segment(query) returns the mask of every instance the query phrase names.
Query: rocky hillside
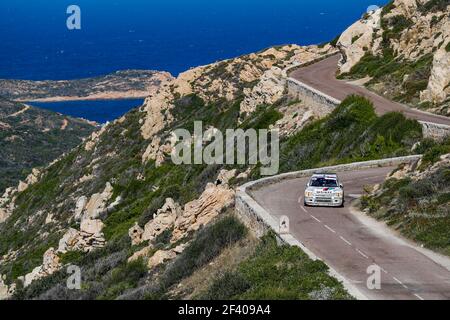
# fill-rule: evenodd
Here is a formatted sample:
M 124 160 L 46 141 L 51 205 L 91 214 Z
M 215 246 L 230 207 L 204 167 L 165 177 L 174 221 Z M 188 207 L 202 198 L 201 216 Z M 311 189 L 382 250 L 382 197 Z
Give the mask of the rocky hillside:
M 33 168 L 44 166 L 64 153 L 69 151 L 80 143 L 82 139 L 88 136 L 96 129 L 95 125 L 84 120 L 63 116 L 53 112 L 10 101 L 0 97 L 0 194 L 4 192 L 6 188 L 17 185 L 20 180 L 24 180 Z M 20 185 L 19 190 L 24 189 L 24 185 Z M 0 208 L 0 222 L 2 220 Z
M 303 47 L 292 45 L 267 49 L 260 52 L 192 69 L 165 83 L 148 97 L 143 106 L 130 112 L 94 133 L 79 146 L 32 178 L 26 189 L 14 188 L 2 197 L 0 205 L 6 219 L 0 226 L 0 293 L 16 298 L 69 299 L 165 299 L 169 298 L 338 299 L 350 298 L 338 281 L 327 274 L 327 268 L 323 263 L 311 261 L 297 248 L 277 245 L 272 235 L 258 241 L 234 216 L 234 189 L 242 183 L 259 175 L 259 166 L 241 165 L 176 165 L 169 159 L 174 146 L 171 132 L 179 127 L 192 131 L 194 121 L 202 121 L 205 129 L 248 129 L 279 128 L 281 133 L 281 166 L 283 171 L 311 167 L 325 163 L 337 163 L 411 153 L 412 146 L 422 139 L 420 125 L 395 113 L 377 117 L 370 102 L 360 97 L 350 97 L 334 111 L 312 107 L 286 96 L 286 82 L 282 70 L 288 66 L 318 58 L 334 49 L 330 45 Z M 69 290 L 66 286 L 66 267 L 70 263 L 82 268 L 83 284 L 81 290 Z
M 426 142 L 421 146 L 417 146 L 418 152 L 422 147 L 430 148 L 421 161 L 412 165 L 404 165 L 400 167 L 391 174 L 383 185 L 377 186 L 372 190 L 367 190 L 369 194 L 362 199 L 362 205 L 367 213 L 381 220 L 386 221 L 389 225 L 420 244 L 450 256 L 450 153 L 450 138 L 443 143 L 438 145 L 430 141 Z
M 357 82 L 377 92 L 390 98 L 425 110 L 445 115 L 450 115 L 450 3 L 446 0 L 394 0 L 383 8 L 366 15 L 345 31 L 338 40 L 337 45 L 341 51 L 343 56 L 340 67 L 341 78 L 348 79 L 363 79 Z
M 291 64 L 316 58 L 328 52 L 331 48 L 284 46 L 190 70 L 168 82 L 148 97 L 142 107 L 105 126 L 69 153 L 29 179 L 27 186 L 10 189 L 2 198 L 0 205 L 5 222 L 0 223 L 0 287 L 4 297 L 13 295 L 17 298 L 78 298 L 87 299 L 196 297 L 219 292 L 209 290 L 215 280 L 228 282 L 224 272 L 241 270 L 235 284 L 221 296 L 265 297 L 318 298 L 349 298 L 342 285 L 328 275 L 326 265 L 310 260 L 295 248 L 277 246 L 270 236 L 263 242 L 255 239 L 242 224 L 233 217 L 234 187 L 248 178 L 250 167 L 243 166 L 174 165 L 168 158 L 173 147 L 170 132 L 176 128 L 191 128 L 194 120 L 204 122 L 204 126 L 224 130 L 230 128 L 267 128 L 274 125 L 283 127 L 286 136 L 313 120 L 323 116 L 319 111 L 311 111 L 299 101 L 286 101 L 284 80 L 280 71 Z M 65 285 L 67 263 L 79 265 L 83 272 L 83 290 L 68 290 Z M 275 266 L 304 276 L 292 280 L 282 271 L 280 279 L 268 278 L 264 284 L 257 274 Z M 285 288 L 274 292 L 271 288 L 281 282 L 286 282 Z M 264 253 L 274 258 L 262 261 L 257 256 Z M 292 119 L 303 119 L 303 124 L 294 124 Z
M 112 99 L 141 98 L 147 97 L 150 92 L 154 92 L 162 83 L 171 80 L 172 76 L 166 72 L 138 70 L 128 70 L 126 71 L 120 71 L 104 76 L 75 80 L 49 81 L 9 80 L 0 80 L 0 95 L 11 100 L 27 102 L 32 101 L 42 101 L 47 102 L 52 101 L 75 100 Z

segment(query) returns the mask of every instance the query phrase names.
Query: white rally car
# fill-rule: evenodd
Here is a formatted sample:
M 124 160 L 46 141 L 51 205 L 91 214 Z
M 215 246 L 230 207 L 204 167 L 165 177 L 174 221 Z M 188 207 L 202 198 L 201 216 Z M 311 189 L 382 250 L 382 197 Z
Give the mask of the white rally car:
M 304 197 L 304 206 L 323 206 L 340 207 L 344 206 L 344 189 L 343 185 L 339 183 L 338 175 L 330 173 L 319 173 L 313 175 L 309 181 L 306 187 Z

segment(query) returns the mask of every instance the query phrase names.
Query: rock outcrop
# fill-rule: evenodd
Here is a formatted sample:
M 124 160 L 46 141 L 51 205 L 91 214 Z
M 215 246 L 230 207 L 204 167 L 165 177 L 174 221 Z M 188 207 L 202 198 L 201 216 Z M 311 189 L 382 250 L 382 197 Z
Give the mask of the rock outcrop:
M 23 277 L 23 283 L 24 287 L 29 286 L 32 282 L 45 277 L 51 275 L 60 269 L 61 265 L 60 260 L 54 248 L 49 248 L 45 253 L 43 259 L 43 264 L 35 268 L 32 272 L 28 274 Z
M 0 223 L 2 223 L 8 219 L 14 211 L 15 207 L 15 200 L 18 194 L 25 191 L 32 185 L 38 182 L 42 174 L 42 172 L 38 169 L 32 169 L 32 171 L 27 177 L 24 181 L 20 181 L 18 186 L 15 188 L 9 188 L 5 190 L 5 192 L 0 199 Z
M 342 58 L 340 62 L 340 71 L 343 73 L 349 72 L 353 66 L 355 66 L 366 53 L 369 50 L 373 52 L 377 52 L 379 45 L 379 39 L 376 39 L 380 25 L 381 9 L 378 9 L 355 23 L 342 33 L 337 43 L 337 46 L 340 50 L 342 54 Z
M 283 71 L 279 67 L 274 67 L 265 72 L 258 84 L 252 89 L 244 89 L 245 98 L 241 104 L 240 109 L 241 115 L 246 114 L 250 114 L 254 112 L 258 106 L 263 105 L 270 105 L 282 98 L 285 93 L 286 87 L 286 79 L 283 75 Z
M 171 198 L 167 198 L 165 204 L 158 210 L 153 219 L 148 222 L 143 228 L 136 224 L 128 231 L 133 245 L 137 245 L 145 241 L 152 241 L 158 236 L 167 230 L 173 230 L 171 240 L 172 244 L 182 239 L 191 232 L 196 231 L 202 226 L 205 226 L 221 213 L 226 208 L 233 204 L 235 192 L 228 185 L 229 180 L 236 176 L 237 170 L 226 171 L 228 170 L 221 170 L 215 183 L 209 183 L 203 193 L 199 198 L 188 203 L 183 208 Z
M 226 185 L 221 184 L 217 185 L 210 183 L 202 194 L 198 199 L 188 203 L 184 206 L 183 214 L 178 217 L 175 222 L 171 242 L 174 243 L 182 239 L 190 232 L 197 231 L 201 226 L 205 226 L 215 218 L 226 208 L 230 206 L 234 203 L 234 198 L 235 192 Z
M 132 241 L 132 245 L 138 245 L 144 241 L 142 238 L 144 231 L 143 227 L 142 229 L 137 223 L 131 228 L 130 227 L 128 234 Z
M 97 219 L 111 207 L 107 205 L 113 194 L 113 189 L 110 183 L 107 182 L 104 190 L 100 193 L 93 194 L 88 201 L 86 196 L 82 196 L 77 200 L 76 205 L 74 212 L 74 218 L 79 221 L 82 221 L 88 219 Z M 119 201 L 121 199 L 116 199 Z
M 5 284 L 5 280 L 6 280 L 4 276 L 0 275 L 0 301 L 2 300 L 6 300 L 12 297 L 16 289 L 15 284 L 13 284 L 10 286 L 9 286 Z
M 154 218 L 150 222 L 145 225 L 143 234 L 142 235 L 142 241 L 150 241 L 154 240 L 157 236 L 161 234 L 165 231 L 170 229 L 174 227 L 175 222 L 182 213 L 182 209 L 179 204 L 172 199 L 171 198 L 167 198 L 165 203 L 162 208 L 158 210 Z
M 142 109 L 146 116 L 141 124 L 141 133 L 145 140 L 154 139 L 155 134 L 162 131 L 174 121 L 171 111 L 174 107 L 173 102 L 177 96 L 186 96 L 194 93 L 206 102 L 219 99 L 233 100 L 244 93 L 244 100 L 241 106 L 241 114 L 251 114 L 259 104 L 270 104 L 280 99 L 285 89 L 285 79 L 282 75 L 282 70 L 295 64 L 314 59 L 333 50 L 329 44 L 323 47 L 314 46 L 302 47 L 295 45 L 288 45 L 275 48 L 270 48 L 264 51 L 191 69 L 181 74 L 175 79 L 166 83 L 160 87 L 158 91 L 150 95 L 146 100 Z M 144 163 L 149 159 L 160 159 L 162 154 L 157 152 L 153 140 L 143 159 Z M 254 82 L 258 82 L 254 88 Z
M 186 246 L 184 245 L 179 245 L 173 249 L 167 250 L 159 250 L 152 255 L 148 260 L 148 261 L 147 265 L 149 269 L 152 269 L 166 262 L 174 259 L 177 255 L 181 254 L 184 250 Z
M 446 98 L 450 95 L 450 52 L 447 52 L 444 48 L 440 48 L 434 55 L 433 64 L 431 72 L 431 76 L 429 80 L 427 89 L 424 91 L 422 91 L 420 97 L 422 102 L 426 101 L 430 101 L 434 104 L 438 104 L 444 102 Z M 449 28 L 450 30 L 450 23 Z
M 103 222 L 100 220 L 85 219 L 81 223 L 79 231 L 75 229 L 71 228 L 66 232 L 59 242 L 57 253 L 65 253 L 71 251 L 76 251 L 89 252 L 94 250 L 98 248 L 102 248 L 106 243 L 102 230 L 104 226 Z
M 157 136 L 154 136 L 151 142 L 144 153 L 141 161 L 145 164 L 151 160 L 155 161 L 155 166 L 160 167 L 164 163 L 166 159 L 171 153 L 175 142 L 173 139 L 169 139 L 163 144 L 161 143 L 162 141 L 161 137 Z
M 141 128 L 141 134 L 145 140 L 152 139 L 155 134 L 162 130 L 173 121 L 173 117 L 170 110 L 174 107 L 172 103 L 174 96 L 168 84 L 161 87 L 157 92 L 149 96 L 145 101 L 142 109 L 145 115 Z

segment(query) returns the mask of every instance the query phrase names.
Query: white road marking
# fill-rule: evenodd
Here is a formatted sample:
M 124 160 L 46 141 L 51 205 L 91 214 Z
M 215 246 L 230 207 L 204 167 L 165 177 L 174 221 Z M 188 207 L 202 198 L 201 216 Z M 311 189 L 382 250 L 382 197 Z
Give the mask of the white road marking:
M 369 257 L 364 253 L 358 249 L 355 250 L 362 256 L 367 259 L 369 259 Z
M 301 209 L 305 212 L 307 213 L 308 211 L 302 206 L 301 205 Z
M 381 267 L 381 269 L 385 274 L 389 274 L 388 273 L 385 269 Z
M 313 215 L 310 215 L 313 219 L 320 223 L 321 223 L 321 220 L 320 220 Z
M 324 225 L 325 227 L 326 228 L 333 233 L 335 233 L 337 232 L 328 226 L 329 225 Z
M 423 300 L 424 300 L 422 297 L 417 294 L 414 294 L 414 297 L 415 295 L 418 299 Z
M 403 287 L 406 289 L 407 289 L 409 288 L 398 279 L 395 277 L 392 278 Z
M 395 277 L 393 277 L 394 280 L 400 284 L 402 284 L 402 282 L 398 279 Z
M 298 203 L 301 203 L 302 197 L 301 195 L 298 199 Z
M 350 242 L 344 238 L 345 237 L 340 236 L 340 239 L 346 243 L 350 246 L 352 246 L 351 242 Z

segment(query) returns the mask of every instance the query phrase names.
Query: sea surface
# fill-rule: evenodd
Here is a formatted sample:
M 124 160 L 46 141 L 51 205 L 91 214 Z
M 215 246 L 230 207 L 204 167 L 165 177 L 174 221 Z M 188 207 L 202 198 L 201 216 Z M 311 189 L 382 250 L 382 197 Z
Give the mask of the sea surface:
M 102 124 L 119 118 L 130 110 L 143 104 L 144 100 L 142 99 L 126 99 L 122 100 L 103 100 L 81 101 L 46 102 L 33 102 L 27 103 L 33 106 L 46 109 L 67 115 L 74 117 L 86 119 L 97 122 Z
M 303 45 L 319 43 L 331 40 L 364 14 L 369 6 L 386 4 L 386 0 L 188 0 L 0 0 L 0 78 L 9 79 L 47 80 L 74 79 L 102 75 L 124 69 L 148 69 L 168 71 L 174 75 L 193 67 L 260 50 L 275 45 L 295 43 Z M 77 4 L 81 10 L 81 30 L 68 30 L 66 23 L 68 5 Z M 67 111 L 68 106 L 64 102 L 60 111 Z M 93 119 L 88 111 L 88 118 Z

